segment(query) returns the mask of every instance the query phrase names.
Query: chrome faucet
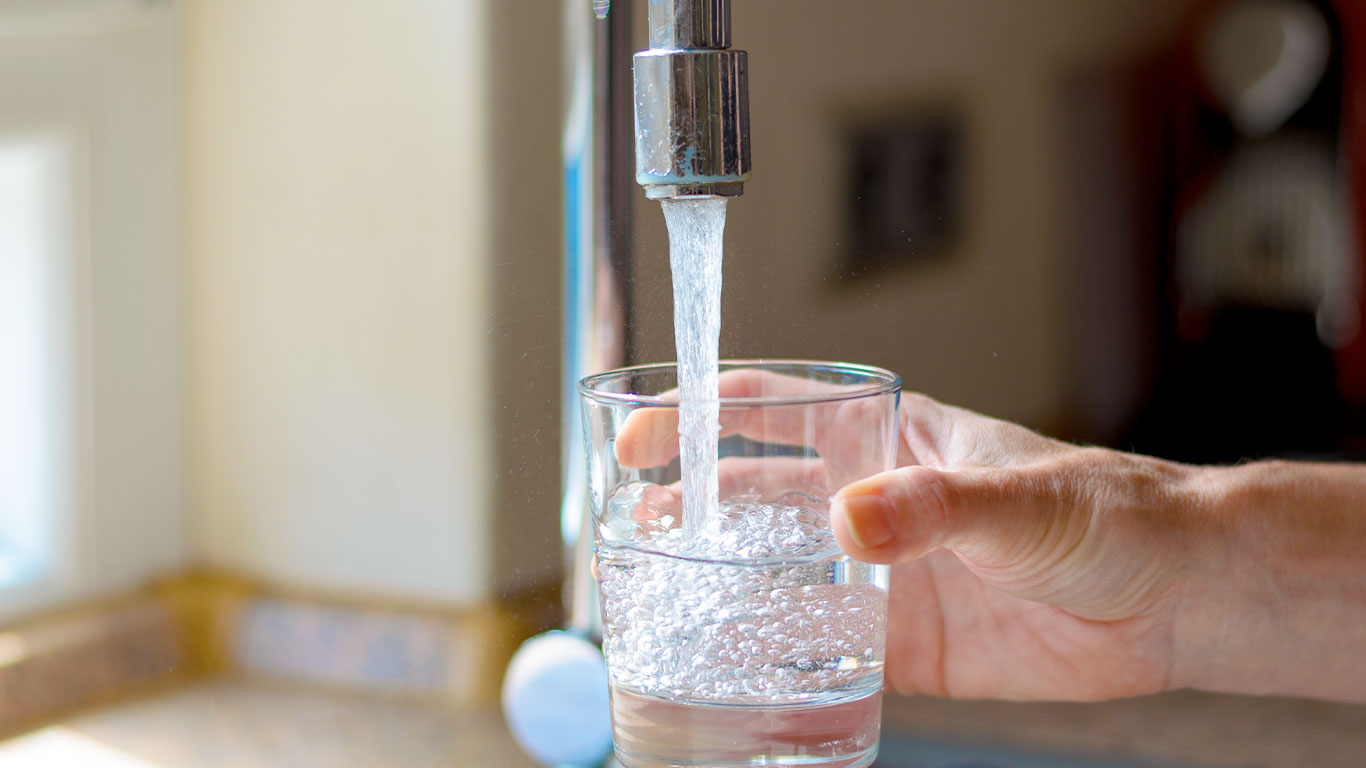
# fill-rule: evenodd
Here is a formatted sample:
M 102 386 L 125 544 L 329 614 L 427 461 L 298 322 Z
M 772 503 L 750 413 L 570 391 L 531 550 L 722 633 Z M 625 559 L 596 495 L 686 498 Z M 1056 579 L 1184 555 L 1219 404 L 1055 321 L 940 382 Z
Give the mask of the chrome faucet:
M 634 55 L 636 178 L 650 199 L 739 195 L 750 173 L 747 53 L 730 49 L 730 0 L 649 0 L 650 49 Z
M 635 149 L 635 178 L 650 199 L 739 196 L 751 173 L 746 52 L 730 49 L 730 0 L 648 0 L 649 49 L 635 54 L 632 89 L 630 46 L 631 0 L 592 0 L 591 6 L 584 0 L 563 0 L 567 104 L 564 128 L 565 303 L 561 399 L 563 500 L 560 519 L 567 569 L 568 631 L 547 633 L 527 641 L 517 653 L 504 681 L 503 708 L 513 734 L 531 756 L 547 766 L 597 766 L 607 759 L 611 744 L 605 665 L 595 643 L 600 641 L 600 615 L 591 568 L 591 539 L 577 383 L 583 376 L 634 363 L 630 220 L 632 194 L 629 153 Z M 634 125 L 625 105 L 634 101 Z

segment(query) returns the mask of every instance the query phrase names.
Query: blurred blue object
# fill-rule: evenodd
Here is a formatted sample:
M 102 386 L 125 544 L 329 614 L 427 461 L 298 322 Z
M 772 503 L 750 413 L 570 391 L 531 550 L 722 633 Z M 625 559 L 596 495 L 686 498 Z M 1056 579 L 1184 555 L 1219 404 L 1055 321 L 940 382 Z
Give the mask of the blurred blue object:
M 503 712 L 510 730 L 520 745 L 533 759 L 546 766 L 585 768 L 602 765 L 611 752 L 612 742 L 607 670 L 601 650 L 580 635 L 565 631 L 553 631 L 531 638 L 519 648 L 505 676 L 502 691 Z

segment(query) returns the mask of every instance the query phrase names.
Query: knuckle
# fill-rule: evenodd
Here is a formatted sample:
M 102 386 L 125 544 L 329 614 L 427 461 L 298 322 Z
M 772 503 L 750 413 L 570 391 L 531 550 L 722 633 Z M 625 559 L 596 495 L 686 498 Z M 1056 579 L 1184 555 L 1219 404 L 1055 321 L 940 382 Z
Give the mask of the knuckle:
M 905 487 L 906 501 L 917 527 L 941 532 L 949 526 L 953 518 L 953 511 L 961 501 L 961 493 L 949 482 L 945 473 L 930 468 L 917 466 L 906 468 Z

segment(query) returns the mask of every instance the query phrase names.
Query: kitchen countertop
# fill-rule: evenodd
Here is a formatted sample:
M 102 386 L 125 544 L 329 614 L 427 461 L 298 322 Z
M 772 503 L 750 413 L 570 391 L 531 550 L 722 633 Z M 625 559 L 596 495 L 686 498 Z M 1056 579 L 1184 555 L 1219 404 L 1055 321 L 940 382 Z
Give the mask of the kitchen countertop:
M 1074 757 L 1088 764 L 1264 768 L 1360 768 L 1366 765 L 1366 707 L 1296 699 L 1227 696 L 1182 691 L 1095 704 L 1020 703 L 889 697 L 884 706 L 884 755 L 893 756 L 897 743 L 970 744 L 1058 758 Z M 1047 760 L 1027 765 L 1057 765 L 1065 763 Z
M 422 768 L 481 766 L 536 768 L 516 747 L 495 709 L 454 710 L 436 705 L 235 680 L 215 680 L 86 713 L 0 744 L 0 764 L 10 768 L 49 768 L 56 765 L 79 765 L 85 768 L 367 768 L 388 765 Z M 884 717 L 884 758 L 877 765 L 893 768 L 951 765 L 1032 766 L 1168 766 L 1288 768 L 1366 766 L 1366 708 L 1292 699 L 1262 699 L 1181 692 L 1093 705 L 946 701 L 922 698 L 888 697 Z
M 468 767 L 536 768 L 515 746 L 499 714 L 491 709 L 456 710 L 435 705 L 230 680 L 212 681 L 73 717 L 59 724 L 0 743 L 0 764 L 8 768 L 49 768 L 71 764 L 87 768 L 374 768 L 382 765 L 409 768 L 461 768 Z

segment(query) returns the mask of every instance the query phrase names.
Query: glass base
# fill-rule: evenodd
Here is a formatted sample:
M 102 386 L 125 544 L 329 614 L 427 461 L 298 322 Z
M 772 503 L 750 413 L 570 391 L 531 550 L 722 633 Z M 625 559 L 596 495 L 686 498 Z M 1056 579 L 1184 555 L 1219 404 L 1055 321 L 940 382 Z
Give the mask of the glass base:
M 868 768 L 877 758 L 878 749 L 876 745 L 855 754 L 831 757 L 794 756 L 772 757 L 757 757 L 739 762 L 721 761 L 710 759 L 702 759 L 687 761 L 662 761 L 655 758 L 629 754 L 619 749 L 615 751 L 618 762 L 625 768 L 725 768 L 747 766 L 789 766 L 795 768 L 815 766 L 821 768 Z
M 860 768 L 870 765 L 876 757 L 880 730 L 882 690 L 858 698 L 790 705 L 732 705 L 674 701 L 618 690 L 613 692 L 614 733 L 618 760 L 628 768 L 717 768 L 735 766 L 820 766 L 824 768 Z

